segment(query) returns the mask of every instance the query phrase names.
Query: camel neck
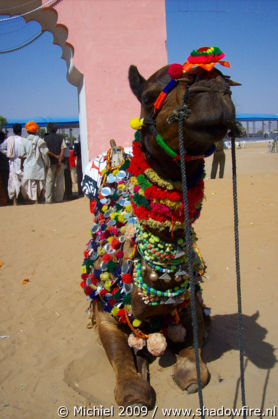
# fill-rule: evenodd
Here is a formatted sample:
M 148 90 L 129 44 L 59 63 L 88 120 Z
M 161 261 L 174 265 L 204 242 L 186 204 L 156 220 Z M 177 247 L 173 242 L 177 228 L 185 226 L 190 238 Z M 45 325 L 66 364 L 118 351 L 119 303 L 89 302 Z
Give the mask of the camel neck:
M 164 240 L 169 235 L 169 241 L 174 239 L 175 232 L 180 231 L 184 231 L 184 212 L 183 203 L 182 186 L 180 181 L 174 181 L 161 177 L 149 164 L 141 148 L 141 143 L 137 136 L 133 144 L 133 157 L 130 164 L 129 170 L 131 173 L 131 183 L 132 187 L 131 200 L 134 215 L 137 217 L 139 223 L 145 228 L 151 231 L 155 231 L 157 235 L 164 236 Z M 204 161 L 202 160 L 198 166 L 198 170 L 188 180 L 189 219 L 191 224 L 199 217 L 202 205 L 204 185 L 203 179 L 205 175 L 204 168 Z

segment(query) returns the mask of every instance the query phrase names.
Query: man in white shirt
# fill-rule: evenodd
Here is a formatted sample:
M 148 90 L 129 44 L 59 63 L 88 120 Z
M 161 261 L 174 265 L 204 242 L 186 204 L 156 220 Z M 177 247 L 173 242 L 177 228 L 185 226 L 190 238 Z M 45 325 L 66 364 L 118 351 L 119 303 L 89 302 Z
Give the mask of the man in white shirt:
M 9 168 L 8 191 L 9 199 L 13 200 L 13 204 L 16 205 L 17 203 L 17 199 L 21 189 L 23 173 L 22 168 L 22 161 L 19 157 L 21 154 L 22 148 L 22 144 L 24 140 L 21 136 L 22 129 L 21 125 L 17 123 L 13 125 L 13 131 L 14 135 L 8 137 L 1 145 L 1 151 L 6 154 L 6 155 L 9 160 Z

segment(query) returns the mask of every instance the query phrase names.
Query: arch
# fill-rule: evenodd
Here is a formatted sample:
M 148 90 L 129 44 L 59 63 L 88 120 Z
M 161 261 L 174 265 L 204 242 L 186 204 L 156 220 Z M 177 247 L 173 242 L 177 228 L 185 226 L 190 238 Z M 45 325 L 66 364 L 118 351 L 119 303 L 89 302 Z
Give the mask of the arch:
M 60 0 L 52 1 L 49 6 L 50 0 L 34 0 L 22 3 L 22 0 L 14 0 L 13 5 L 8 7 L 5 0 L 0 0 L 0 14 L 4 15 L 13 16 L 17 15 L 22 16 L 26 22 L 35 21 L 41 24 L 42 32 L 47 31 L 53 34 L 53 44 L 61 47 L 62 51 L 61 58 L 66 61 L 67 71 L 66 77 L 69 83 L 77 87 L 78 93 L 78 100 L 80 128 L 80 135 L 82 159 L 82 166 L 85 167 L 89 159 L 88 152 L 87 128 L 84 83 L 84 76 L 74 64 L 74 48 L 72 44 L 67 42 L 68 36 L 68 30 L 67 26 L 61 23 L 58 23 L 58 13 L 53 6 L 60 2 Z M 47 7 L 43 7 L 45 3 Z
M 18 14 L 23 16 L 26 21 L 34 19 L 39 22 L 44 30 L 51 32 L 54 38 L 53 42 L 58 44 L 62 49 L 62 57 L 67 63 L 67 80 L 78 88 L 80 133 L 81 141 L 82 165 L 86 165 L 88 160 L 95 157 L 109 147 L 110 138 L 115 138 L 122 146 L 130 146 L 134 135 L 132 130 L 129 126 L 129 120 L 140 113 L 140 104 L 135 100 L 128 83 L 128 69 L 131 63 L 137 65 L 143 75 L 148 76 L 167 62 L 167 52 L 165 46 L 166 35 L 165 0 L 145 0 L 133 2 L 129 0 L 86 0 L 82 1 L 72 0 L 13 0 L 13 4 L 9 9 L 7 0 L 0 0 L 0 13 L 10 15 Z
M 78 88 L 82 82 L 83 74 L 76 68 L 73 62 L 74 50 L 73 46 L 66 41 L 68 37 L 68 30 L 65 24 L 57 23 L 58 19 L 58 13 L 53 7 L 49 6 L 36 10 L 38 7 L 43 6 L 43 0 L 36 0 L 32 3 L 34 12 L 26 14 L 26 3 L 20 4 L 20 0 L 15 0 L 12 9 L 9 7 L 1 7 L 4 1 L 0 0 L 0 13 L 11 16 L 18 15 L 22 16 L 26 22 L 32 21 L 37 21 L 41 26 L 43 31 L 50 31 L 53 35 L 53 43 L 60 46 L 62 50 L 62 58 L 67 62 L 67 80 Z M 58 2 L 56 1 L 53 6 Z

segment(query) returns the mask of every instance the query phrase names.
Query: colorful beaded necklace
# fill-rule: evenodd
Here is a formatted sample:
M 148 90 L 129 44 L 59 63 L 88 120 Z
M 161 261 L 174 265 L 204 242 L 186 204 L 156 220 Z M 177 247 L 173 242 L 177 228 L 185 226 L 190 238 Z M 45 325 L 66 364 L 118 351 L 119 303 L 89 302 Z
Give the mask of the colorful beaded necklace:
M 141 264 L 140 260 L 136 260 L 134 266 L 135 264 L 135 270 L 133 276 L 134 282 L 138 289 L 138 293 L 141 297 L 145 304 L 151 305 L 172 304 L 177 304 L 185 300 L 182 296 L 186 291 L 188 287 L 188 280 L 184 281 L 181 285 L 165 291 L 158 290 L 149 286 L 145 283 L 141 274 Z M 177 297 L 181 297 L 178 300 Z
M 131 201 L 134 214 L 143 226 L 157 229 L 160 231 L 164 230 L 173 231 L 184 228 L 184 213 L 182 191 L 168 181 L 161 178 L 149 165 L 141 148 L 140 132 L 136 132 L 133 144 L 133 156 L 129 169 L 132 175 L 131 181 L 132 187 Z M 205 176 L 203 159 L 200 167 L 190 185 L 188 185 L 189 216 L 191 224 L 199 217 L 202 205 L 204 184 L 203 179 Z M 169 183 L 172 187 L 167 187 Z

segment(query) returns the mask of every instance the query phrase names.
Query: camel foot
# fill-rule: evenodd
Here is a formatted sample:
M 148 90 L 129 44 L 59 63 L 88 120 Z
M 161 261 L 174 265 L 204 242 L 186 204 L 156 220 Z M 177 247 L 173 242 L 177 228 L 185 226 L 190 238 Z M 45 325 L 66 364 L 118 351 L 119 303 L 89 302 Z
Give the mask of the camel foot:
M 149 381 L 144 380 L 140 374 L 137 374 L 133 376 L 119 380 L 116 386 L 114 391 L 115 395 L 115 399 L 118 405 L 126 407 L 129 406 L 146 406 L 149 410 L 154 406 L 155 400 L 155 393 L 153 389 L 148 382 Z
M 195 363 L 195 357 L 191 351 L 189 354 L 185 348 L 178 357 L 174 372 L 173 378 L 176 384 L 183 390 L 185 390 L 190 394 L 194 393 L 198 391 L 198 384 L 196 368 Z M 202 387 L 206 386 L 209 382 L 210 376 L 208 369 L 205 363 L 200 359 L 200 369 L 201 383 Z

